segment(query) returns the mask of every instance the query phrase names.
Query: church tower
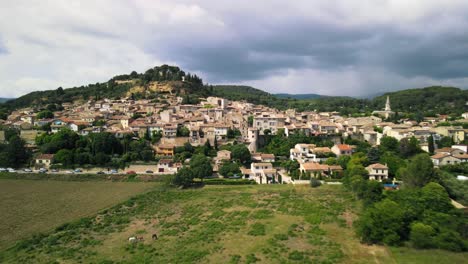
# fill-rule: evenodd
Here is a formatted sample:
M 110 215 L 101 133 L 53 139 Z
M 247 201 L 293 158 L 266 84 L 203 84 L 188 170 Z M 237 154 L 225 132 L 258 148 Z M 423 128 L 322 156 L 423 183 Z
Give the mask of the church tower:
M 390 112 L 391 110 L 389 96 L 387 96 L 385 107 L 385 111 Z

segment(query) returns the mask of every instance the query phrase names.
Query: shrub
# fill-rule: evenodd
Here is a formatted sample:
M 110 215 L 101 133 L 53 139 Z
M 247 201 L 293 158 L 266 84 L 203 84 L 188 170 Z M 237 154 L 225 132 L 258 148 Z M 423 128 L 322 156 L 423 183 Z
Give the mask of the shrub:
M 251 226 L 251 230 L 248 233 L 248 235 L 255 236 L 262 236 L 266 234 L 265 229 L 265 225 L 264 225 L 260 223 L 256 223 Z
M 435 233 L 434 229 L 430 226 L 419 222 L 416 222 L 411 225 L 410 238 L 410 240 L 415 248 L 431 248 L 433 245 L 433 237 Z
M 296 261 L 300 261 L 304 260 L 305 257 L 303 252 L 300 252 L 296 250 L 295 250 L 289 254 L 288 258 L 291 260 Z
M 255 263 L 260 260 L 254 255 L 256 254 L 250 254 L 246 256 L 246 262 L 247 264 L 251 263 Z
M 315 178 L 311 178 L 310 181 L 310 185 L 313 189 L 314 188 L 321 186 L 321 184 L 320 180 L 319 180 Z

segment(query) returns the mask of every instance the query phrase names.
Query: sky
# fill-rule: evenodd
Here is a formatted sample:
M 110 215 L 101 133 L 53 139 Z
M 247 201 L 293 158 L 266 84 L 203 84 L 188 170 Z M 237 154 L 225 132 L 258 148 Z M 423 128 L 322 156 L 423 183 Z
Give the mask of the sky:
M 152 67 L 163 64 L 177 65 L 187 72 L 195 73 L 211 84 L 239 84 L 250 85 L 272 93 L 314 93 L 328 95 L 362 96 L 396 90 L 434 85 L 443 85 L 468 88 L 468 0 L 297 0 L 287 1 L 267 0 L 232 1 L 216 0 L 184 1 L 174 0 L 84 0 L 80 1 L 26 0 L 1 0 L 0 5 L 0 97 L 17 97 L 32 91 L 71 87 L 106 81 L 116 75 L 134 71 L 143 72 Z

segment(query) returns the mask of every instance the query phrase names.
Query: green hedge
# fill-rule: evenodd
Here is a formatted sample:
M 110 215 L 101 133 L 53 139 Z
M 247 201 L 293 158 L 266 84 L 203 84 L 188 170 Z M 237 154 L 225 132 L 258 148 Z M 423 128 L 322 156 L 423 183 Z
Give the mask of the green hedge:
M 202 182 L 207 185 L 250 185 L 257 184 L 255 183 L 257 182 L 246 179 L 224 179 L 221 178 L 217 179 L 206 179 Z
M 115 174 L 108 175 L 106 174 L 52 174 L 30 173 L 16 173 L 0 172 L 0 179 L 7 179 L 30 180 L 47 180 L 70 181 L 118 181 L 125 182 L 129 181 L 134 182 L 163 181 L 169 176 L 165 175 L 152 175 L 149 177 L 147 177 L 151 175 L 137 175 Z

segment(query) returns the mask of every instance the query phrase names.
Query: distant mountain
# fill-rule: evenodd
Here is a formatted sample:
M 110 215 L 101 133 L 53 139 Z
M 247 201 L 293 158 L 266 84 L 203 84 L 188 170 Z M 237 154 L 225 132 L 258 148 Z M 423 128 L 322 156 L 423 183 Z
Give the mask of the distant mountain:
M 273 94 L 280 98 L 288 98 L 301 100 L 312 99 L 316 99 L 318 98 L 329 97 L 327 96 L 316 94 L 294 94 L 282 93 Z
M 244 100 L 251 103 L 257 104 L 261 104 L 269 106 L 276 105 L 276 102 L 280 99 L 275 96 L 269 93 L 259 89 L 248 86 L 230 85 L 215 85 L 212 89 L 212 95 L 225 98 L 231 100 L 235 100 L 239 101 Z
M 0 98 L 0 103 L 3 103 L 14 99 L 15 98 Z

